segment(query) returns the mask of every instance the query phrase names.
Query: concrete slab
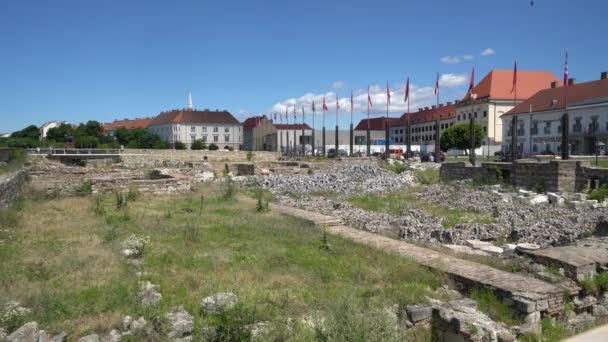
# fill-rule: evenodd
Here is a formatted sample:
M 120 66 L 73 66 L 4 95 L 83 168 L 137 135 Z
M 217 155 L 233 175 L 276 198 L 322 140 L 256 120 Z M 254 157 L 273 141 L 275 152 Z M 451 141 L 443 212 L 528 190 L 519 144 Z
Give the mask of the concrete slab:
M 493 244 L 489 242 L 478 240 L 465 240 L 466 245 L 472 248 L 477 249 L 481 249 L 493 246 Z
M 565 246 L 560 247 L 541 249 L 533 251 L 523 249 L 522 253 L 527 254 L 536 261 L 542 264 L 549 265 L 556 265 L 564 268 L 567 276 L 575 280 L 580 278 L 589 277 L 595 275 L 597 267 L 608 265 L 608 250 L 604 249 L 584 247 L 582 246 Z

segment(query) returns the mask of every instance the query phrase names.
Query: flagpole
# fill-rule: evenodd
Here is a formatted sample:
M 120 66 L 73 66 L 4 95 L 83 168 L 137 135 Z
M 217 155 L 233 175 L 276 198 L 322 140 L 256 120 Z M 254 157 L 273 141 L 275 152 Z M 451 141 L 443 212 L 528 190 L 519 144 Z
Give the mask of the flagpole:
M 339 114 L 339 101 L 337 91 L 336 93 L 336 118 L 335 137 L 335 158 L 338 158 L 339 152 L 338 154 L 339 146 L 338 138 L 339 132 L 338 116 Z
M 511 149 L 512 157 L 512 161 L 514 162 L 518 159 L 518 155 L 519 151 L 518 152 L 517 137 L 517 117 L 514 111 L 511 124 L 512 126 L 511 136 L 512 134 L 512 145 Z M 513 109 L 516 105 L 517 91 L 517 64 L 515 61 L 514 72 L 514 84 L 513 91 L 514 95 L 513 102 Z
M 304 140 L 305 134 L 305 114 L 304 107 L 302 104 L 302 120 L 301 145 L 301 149 L 302 157 L 306 156 L 305 155 L 305 138 Z
M 312 118 L 312 126 L 313 124 L 312 131 L 312 142 L 311 146 L 312 150 L 312 156 L 314 156 L 316 155 L 315 150 L 315 120 L 316 112 L 314 104 L 314 100 L 313 99 L 312 113 L 313 111 Z
M 351 91 L 351 111 L 350 120 L 350 124 L 349 146 L 349 156 L 353 157 L 353 141 L 354 137 L 353 132 L 353 98 L 352 89 Z
M 390 147 L 389 138 L 389 125 L 388 121 L 389 117 L 390 94 L 390 91 L 388 81 L 387 82 L 387 104 L 386 111 L 385 132 L 385 160 L 388 160 L 390 156 L 390 150 L 389 152 Z
M 407 153 L 406 160 L 410 159 L 411 153 L 411 131 L 410 112 L 410 103 L 409 94 L 408 92 L 407 105 L 407 149 L 406 147 Z
M 370 126 L 370 101 L 369 86 L 368 88 L 368 92 L 367 111 L 367 130 L 366 135 L 367 152 L 367 156 L 370 157 L 371 155 Z
M 568 51 L 566 48 L 566 55 L 564 71 L 564 84 L 565 112 L 562 118 L 562 143 L 561 150 L 562 160 L 568 160 L 570 155 L 569 146 L 569 125 L 568 102 L 568 75 Z

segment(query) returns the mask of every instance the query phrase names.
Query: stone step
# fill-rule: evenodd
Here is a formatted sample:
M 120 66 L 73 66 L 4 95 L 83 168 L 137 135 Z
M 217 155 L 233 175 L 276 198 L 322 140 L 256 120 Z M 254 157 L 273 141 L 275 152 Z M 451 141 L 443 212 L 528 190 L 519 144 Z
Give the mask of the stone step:
M 565 289 L 526 275 L 507 272 L 482 264 L 462 259 L 409 243 L 343 225 L 328 226 L 329 233 L 360 243 L 370 246 L 411 259 L 425 266 L 448 274 L 462 284 L 472 287 L 480 286 L 494 289 L 498 295 L 512 301 L 515 309 L 525 314 L 538 311 L 554 314 L 563 310 L 564 302 L 563 296 Z M 327 216 L 317 213 L 306 211 L 301 209 L 276 205 L 270 205 L 273 210 L 314 223 L 327 221 Z

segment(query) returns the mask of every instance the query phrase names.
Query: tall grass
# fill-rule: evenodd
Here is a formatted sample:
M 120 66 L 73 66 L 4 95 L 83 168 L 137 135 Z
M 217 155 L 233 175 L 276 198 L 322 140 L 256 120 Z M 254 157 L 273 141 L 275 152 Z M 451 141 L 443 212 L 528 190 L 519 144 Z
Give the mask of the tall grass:
M 482 288 L 476 288 L 471 291 L 471 298 L 477 302 L 480 310 L 485 313 L 494 320 L 510 325 L 514 325 L 518 323 L 513 310 L 507 303 L 496 296 L 493 290 Z

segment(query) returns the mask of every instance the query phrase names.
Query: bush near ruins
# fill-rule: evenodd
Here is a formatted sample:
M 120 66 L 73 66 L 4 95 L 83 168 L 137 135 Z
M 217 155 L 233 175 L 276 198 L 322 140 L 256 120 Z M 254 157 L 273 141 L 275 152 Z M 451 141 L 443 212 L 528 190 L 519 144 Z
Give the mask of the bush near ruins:
M 254 153 L 252 151 L 248 151 L 246 155 L 246 159 L 249 161 L 252 161 L 254 157 Z
M 207 148 L 205 140 L 201 139 L 197 139 L 193 141 L 190 148 L 192 149 L 190 150 L 203 150 Z
M 209 150 L 212 151 L 219 150 L 219 148 L 216 144 L 212 143 L 209 146 Z
M 467 155 L 470 148 L 470 134 L 469 130 L 470 126 L 468 122 L 462 122 L 449 127 L 442 132 L 440 142 L 440 147 L 442 151 L 447 151 L 453 149 L 464 150 Z M 475 148 L 480 148 L 485 135 L 482 128 L 479 124 L 474 125 L 475 142 Z
M 182 142 L 178 142 L 180 141 L 176 142 L 175 142 L 173 146 L 175 148 L 173 149 L 180 150 L 186 150 L 186 145 Z

